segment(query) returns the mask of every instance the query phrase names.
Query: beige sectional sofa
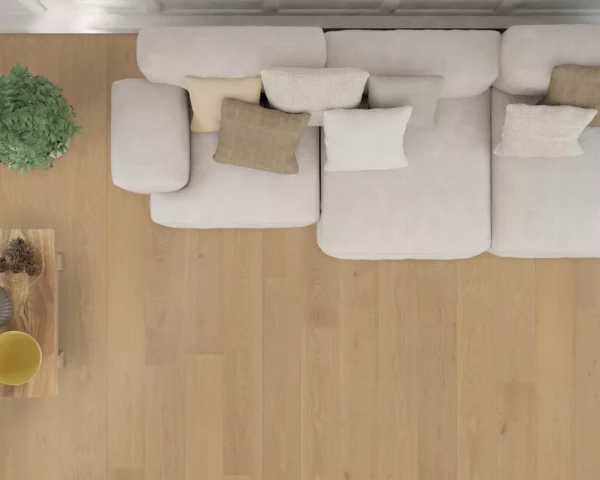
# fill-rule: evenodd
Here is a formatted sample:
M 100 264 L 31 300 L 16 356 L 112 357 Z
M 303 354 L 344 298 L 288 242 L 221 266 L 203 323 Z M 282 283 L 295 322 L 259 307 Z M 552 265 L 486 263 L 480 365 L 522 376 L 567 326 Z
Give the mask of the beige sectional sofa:
M 138 38 L 138 63 L 146 79 L 124 80 L 113 84 L 112 125 L 112 170 L 114 183 L 123 189 L 151 195 L 151 218 L 164 226 L 186 228 L 255 228 L 296 227 L 317 223 L 317 241 L 323 252 L 339 258 L 368 259 L 430 258 L 435 259 L 467 258 L 488 250 L 497 255 L 524 257 L 600 257 L 600 128 L 588 128 L 581 137 L 584 156 L 570 159 L 521 159 L 491 155 L 504 124 L 504 113 L 507 103 L 534 103 L 546 92 L 553 66 L 568 63 L 600 66 L 600 26 L 513 26 L 502 34 L 492 31 L 324 31 L 311 27 L 214 27 L 142 29 Z M 322 132 L 317 126 L 307 128 L 296 153 L 300 169 L 299 175 L 282 175 L 216 163 L 212 159 L 218 140 L 218 133 L 190 133 L 187 91 L 183 90 L 185 76 L 214 77 L 259 76 L 261 70 L 277 66 L 362 68 L 373 75 L 443 75 L 444 83 L 433 130 L 407 131 L 404 146 L 410 164 L 404 169 L 383 171 L 325 172 L 319 167 L 327 161 Z

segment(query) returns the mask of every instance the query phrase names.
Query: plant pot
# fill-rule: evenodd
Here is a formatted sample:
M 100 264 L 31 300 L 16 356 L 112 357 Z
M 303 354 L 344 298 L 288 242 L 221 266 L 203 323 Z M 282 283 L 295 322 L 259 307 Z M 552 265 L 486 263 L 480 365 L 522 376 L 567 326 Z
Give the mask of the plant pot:
M 65 154 L 63 153 L 58 153 L 56 154 L 50 154 L 49 157 L 55 159 L 62 157 Z M 68 139 L 67 142 L 66 147 L 67 145 L 67 152 L 69 148 L 70 150 L 71 144 L 71 139 Z

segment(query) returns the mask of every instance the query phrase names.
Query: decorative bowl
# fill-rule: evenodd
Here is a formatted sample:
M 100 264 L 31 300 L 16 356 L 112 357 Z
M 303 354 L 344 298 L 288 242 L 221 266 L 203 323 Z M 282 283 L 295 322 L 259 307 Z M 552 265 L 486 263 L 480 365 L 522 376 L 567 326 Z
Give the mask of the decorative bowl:
M 37 373 L 41 365 L 42 357 L 41 347 L 35 339 L 26 333 L 18 331 L 10 331 L 0 334 L 0 383 L 11 386 L 17 386 L 25 384 L 33 378 Z

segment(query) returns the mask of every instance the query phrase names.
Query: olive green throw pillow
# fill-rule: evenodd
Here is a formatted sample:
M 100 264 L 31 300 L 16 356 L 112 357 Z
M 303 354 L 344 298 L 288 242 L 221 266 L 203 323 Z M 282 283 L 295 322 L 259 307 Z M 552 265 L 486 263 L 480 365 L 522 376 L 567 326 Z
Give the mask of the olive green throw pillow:
M 600 110 L 600 67 L 583 66 L 575 65 L 562 65 L 553 68 L 547 96 L 539 103 L 543 105 L 566 105 L 584 108 Z M 596 127 L 600 126 L 600 115 L 597 115 L 588 126 L 592 127 Z
M 217 149 L 213 159 L 220 163 L 258 169 L 281 174 L 295 174 L 299 172 L 299 167 L 295 155 L 296 149 L 310 118 L 310 113 L 291 114 L 265 108 L 234 99 L 224 99 L 222 104 L 221 127 Z

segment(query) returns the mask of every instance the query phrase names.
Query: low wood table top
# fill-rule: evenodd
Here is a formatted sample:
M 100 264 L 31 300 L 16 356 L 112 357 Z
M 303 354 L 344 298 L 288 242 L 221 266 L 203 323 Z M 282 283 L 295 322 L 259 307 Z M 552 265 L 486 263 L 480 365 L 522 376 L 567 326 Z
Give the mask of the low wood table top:
M 4 250 L 11 239 L 22 236 L 42 255 L 44 264 L 41 276 L 29 285 L 27 281 L 8 280 L 10 275 L 0 274 L 0 287 L 9 289 L 13 304 L 12 324 L 7 327 L 0 327 L 0 333 L 9 330 L 17 330 L 25 332 L 33 336 L 41 346 L 43 359 L 40 369 L 35 377 L 27 384 L 17 387 L 12 387 L 0 384 L 0 397 L 49 397 L 58 395 L 58 343 L 57 339 L 58 307 L 58 280 L 54 230 L 42 229 L 32 229 L 28 230 L 0 230 L 0 250 Z

